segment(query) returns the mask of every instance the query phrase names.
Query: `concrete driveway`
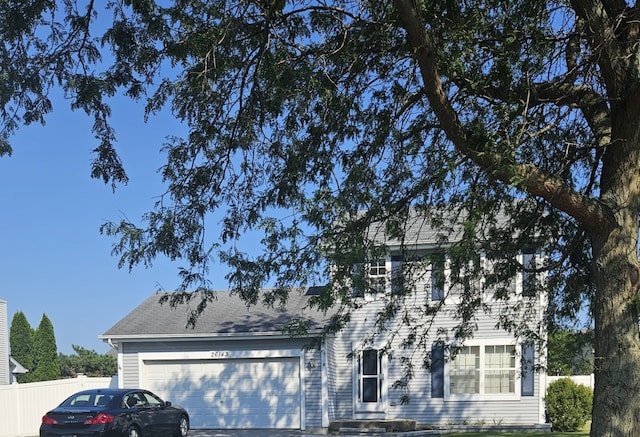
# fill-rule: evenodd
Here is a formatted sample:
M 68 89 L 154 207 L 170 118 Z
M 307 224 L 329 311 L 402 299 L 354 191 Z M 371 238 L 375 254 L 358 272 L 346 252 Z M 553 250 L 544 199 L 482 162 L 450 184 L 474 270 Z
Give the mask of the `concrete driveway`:
M 308 431 L 292 430 L 276 430 L 268 429 L 258 430 L 254 429 L 252 430 L 189 430 L 189 437 L 297 437 L 301 436 L 310 437 L 329 437 L 326 434 Z M 439 435 L 451 431 L 441 430 L 422 430 L 424 431 L 402 432 L 394 432 L 386 433 L 382 432 L 370 433 L 356 433 L 350 434 L 340 433 L 340 437 L 360 437 L 364 436 L 383 437 L 421 437 Z

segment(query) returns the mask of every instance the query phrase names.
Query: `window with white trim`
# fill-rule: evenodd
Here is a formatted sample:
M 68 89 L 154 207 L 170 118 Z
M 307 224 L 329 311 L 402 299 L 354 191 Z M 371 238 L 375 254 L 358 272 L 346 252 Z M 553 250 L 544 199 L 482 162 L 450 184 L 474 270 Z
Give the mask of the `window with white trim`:
M 484 386 L 486 394 L 496 394 L 515 393 L 516 363 L 516 350 L 514 345 L 490 345 L 484 346 L 485 354 L 484 378 L 485 382 Z
M 519 361 L 516 345 L 510 344 L 473 344 L 460 347 L 455 357 L 449 362 L 448 377 L 445 381 L 446 397 L 478 395 L 486 395 L 486 397 L 503 396 L 520 396 L 519 378 L 516 365 Z
M 386 260 L 382 259 L 370 263 L 368 267 L 368 274 L 369 284 L 372 292 L 384 292 L 386 288 L 387 269 Z
M 480 364 L 480 346 L 464 346 L 459 349 L 455 358 L 450 362 L 450 394 L 476 394 L 480 393 L 480 377 L 481 373 Z

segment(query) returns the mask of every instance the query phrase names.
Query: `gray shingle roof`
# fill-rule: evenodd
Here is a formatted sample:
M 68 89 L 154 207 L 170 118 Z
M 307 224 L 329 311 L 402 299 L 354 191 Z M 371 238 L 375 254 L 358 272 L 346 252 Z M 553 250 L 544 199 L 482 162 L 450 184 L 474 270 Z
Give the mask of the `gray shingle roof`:
M 313 288 L 304 290 L 300 289 L 291 291 L 285 308 L 272 308 L 260 304 L 247 308 L 246 304 L 237 295 L 233 295 L 228 291 L 216 291 L 216 300 L 209 302 L 203 313 L 198 319 L 194 328 L 186 326 L 192 310 L 197 306 L 200 300 L 197 296 L 188 304 L 182 304 L 172 308 L 168 303 L 160 304 L 159 300 L 166 292 L 154 293 L 102 335 L 101 339 L 172 337 L 184 337 L 225 336 L 255 334 L 279 334 L 292 317 L 304 316 L 310 323 L 309 330 L 321 328 L 328 316 L 307 307 L 309 299 L 314 292 Z

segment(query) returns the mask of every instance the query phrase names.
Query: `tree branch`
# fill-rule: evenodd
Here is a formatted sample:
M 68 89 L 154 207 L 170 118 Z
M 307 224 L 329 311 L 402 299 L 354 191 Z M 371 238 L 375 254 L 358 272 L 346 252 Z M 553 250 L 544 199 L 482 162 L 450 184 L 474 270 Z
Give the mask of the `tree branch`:
M 591 49 L 597 59 L 611 99 L 619 98 L 621 92 L 619 79 L 622 75 L 622 59 L 619 46 L 616 41 L 614 21 L 618 19 L 618 13 L 614 16 L 608 15 L 620 9 L 625 2 L 621 0 L 571 0 L 570 2 L 577 16 L 585 22 L 584 29 L 591 43 Z
M 444 90 L 441 78 L 437 68 L 437 55 L 431 39 L 427 33 L 422 19 L 420 5 L 414 0 L 394 0 L 395 7 L 398 12 L 401 23 L 408 35 L 408 39 L 414 50 L 414 56 L 419 65 L 427 98 L 443 129 L 448 138 L 462 154 L 469 158 L 493 177 L 506 183 L 524 190 L 532 195 L 542 197 L 554 206 L 575 218 L 590 232 L 603 232 L 610 228 L 612 219 L 607 209 L 599 202 L 571 189 L 562 180 L 542 171 L 534 165 L 514 163 L 510 156 L 505 156 L 489 150 L 480 150 L 472 146 Z
M 520 100 L 527 103 L 530 108 L 543 104 L 549 103 L 560 106 L 579 108 L 597 140 L 598 146 L 605 147 L 611 143 L 611 128 L 610 109 L 605 99 L 592 88 L 586 85 L 580 85 L 564 82 L 544 82 L 531 85 L 527 84 L 515 88 L 516 93 L 519 93 Z M 480 94 L 502 102 L 509 102 L 509 94 L 515 91 L 492 86 L 484 87 L 480 90 L 474 90 L 472 84 L 465 78 L 456 76 L 455 81 L 459 86 L 469 90 L 476 95 Z

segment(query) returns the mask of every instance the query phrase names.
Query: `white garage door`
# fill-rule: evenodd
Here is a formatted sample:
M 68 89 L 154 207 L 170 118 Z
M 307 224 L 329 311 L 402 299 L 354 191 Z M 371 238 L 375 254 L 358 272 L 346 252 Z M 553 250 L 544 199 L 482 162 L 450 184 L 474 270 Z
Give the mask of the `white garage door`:
M 206 360 L 154 360 L 144 361 L 144 370 L 145 388 L 155 392 L 165 399 L 186 408 L 191 418 L 191 427 L 198 428 L 229 429 L 234 428 L 300 428 L 301 407 L 299 358 L 277 358 Z

